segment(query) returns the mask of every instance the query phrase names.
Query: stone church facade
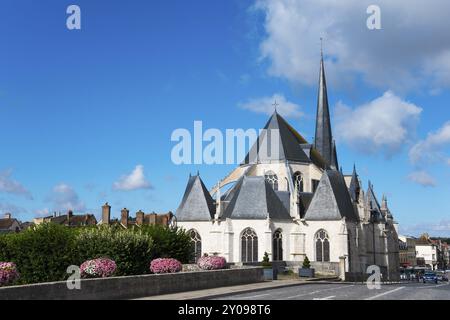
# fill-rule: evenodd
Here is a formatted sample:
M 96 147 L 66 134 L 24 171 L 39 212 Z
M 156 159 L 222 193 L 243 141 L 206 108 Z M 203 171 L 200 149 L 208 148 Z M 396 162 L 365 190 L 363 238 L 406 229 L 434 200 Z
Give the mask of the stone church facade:
M 177 224 L 189 232 L 193 241 L 196 259 L 205 253 L 223 255 L 229 262 L 242 263 L 259 263 L 266 251 L 272 261 L 278 261 L 292 267 L 300 266 L 306 255 L 318 273 L 339 275 L 342 279 L 361 278 L 369 265 L 376 265 L 380 267 L 384 279 L 398 279 L 399 256 L 397 226 L 387 204 L 387 198 L 383 197 L 380 205 L 371 182 L 365 192 L 355 167 L 350 175 L 343 174 L 339 168 L 336 147 L 332 134 L 323 57 L 320 64 L 320 71 L 315 138 L 313 143 L 309 143 L 281 116 L 275 111 L 268 121 L 255 144 L 250 150 L 244 162 L 209 191 L 198 174 L 190 177 L 183 198 L 176 212 Z

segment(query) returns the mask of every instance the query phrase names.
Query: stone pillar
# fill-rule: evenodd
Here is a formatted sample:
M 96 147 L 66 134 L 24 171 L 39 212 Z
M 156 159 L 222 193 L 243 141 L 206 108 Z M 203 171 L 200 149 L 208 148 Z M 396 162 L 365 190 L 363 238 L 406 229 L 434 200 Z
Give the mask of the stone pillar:
M 346 257 L 344 256 L 340 256 L 339 259 L 339 278 L 343 281 L 345 281 L 346 263 Z
M 104 203 L 106 204 L 102 206 L 102 224 L 108 224 L 109 226 L 110 221 L 111 207 L 108 203 Z
M 144 212 L 142 210 L 138 210 L 140 211 L 136 212 L 136 224 L 140 226 L 143 225 L 144 221 Z
M 126 228 L 128 227 L 129 210 L 125 208 L 121 210 L 121 220 L 120 220 L 122 225 Z

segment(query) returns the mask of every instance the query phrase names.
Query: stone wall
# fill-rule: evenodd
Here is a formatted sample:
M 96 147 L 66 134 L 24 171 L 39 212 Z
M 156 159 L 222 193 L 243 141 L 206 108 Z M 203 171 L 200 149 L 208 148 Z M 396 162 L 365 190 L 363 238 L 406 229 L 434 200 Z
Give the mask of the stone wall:
M 226 286 L 237 285 L 260 282 L 264 281 L 263 274 L 263 269 L 259 267 L 246 267 L 242 268 L 237 268 L 221 270 L 193 272 L 186 272 L 171 274 L 147 275 L 120 277 L 116 277 L 101 279 L 85 279 L 81 280 L 81 290 L 68 290 L 65 281 L 0 288 L 0 300 L 70 300 L 107 299 L 130 299 L 155 295 L 213 288 Z

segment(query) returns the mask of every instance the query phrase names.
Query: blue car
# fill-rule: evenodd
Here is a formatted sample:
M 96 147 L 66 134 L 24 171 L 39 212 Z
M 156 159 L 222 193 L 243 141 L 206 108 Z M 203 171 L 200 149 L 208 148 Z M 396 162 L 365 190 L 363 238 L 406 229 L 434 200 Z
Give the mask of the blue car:
M 437 284 L 438 282 L 438 278 L 436 274 L 434 273 L 428 272 L 424 274 L 423 279 L 423 283 L 431 282 Z

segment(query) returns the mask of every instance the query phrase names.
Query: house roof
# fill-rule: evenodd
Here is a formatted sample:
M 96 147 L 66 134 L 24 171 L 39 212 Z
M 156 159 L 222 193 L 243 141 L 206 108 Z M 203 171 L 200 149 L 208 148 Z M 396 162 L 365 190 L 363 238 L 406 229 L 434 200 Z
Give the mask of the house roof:
M 280 220 L 291 220 L 290 214 L 269 183 L 261 176 L 249 177 L 245 176 L 238 181 L 235 187 L 234 195 L 222 216 L 223 218 L 242 219 L 264 219 L 268 218 Z
M 5 219 L 0 219 L 0 229 L 3 230 L 7 230 L 15 223 L 13 222 L 17 222 L 17 219 L 13 218 L 3 218 Z
M 358 217 L 355 212 L 344 178 L 340 172 L 335 170 L 326 170 L 323 175 L 315 192 L 305 216 L 305 220 L 339 220 L 344 217 L 350 221 L 358 221 Z
M 181 203 L 176 212 L 177 221 L 207 221 L 213 219 L 216 211 L 214 201 L 205 186 L 199 175 L 190 177 Z

